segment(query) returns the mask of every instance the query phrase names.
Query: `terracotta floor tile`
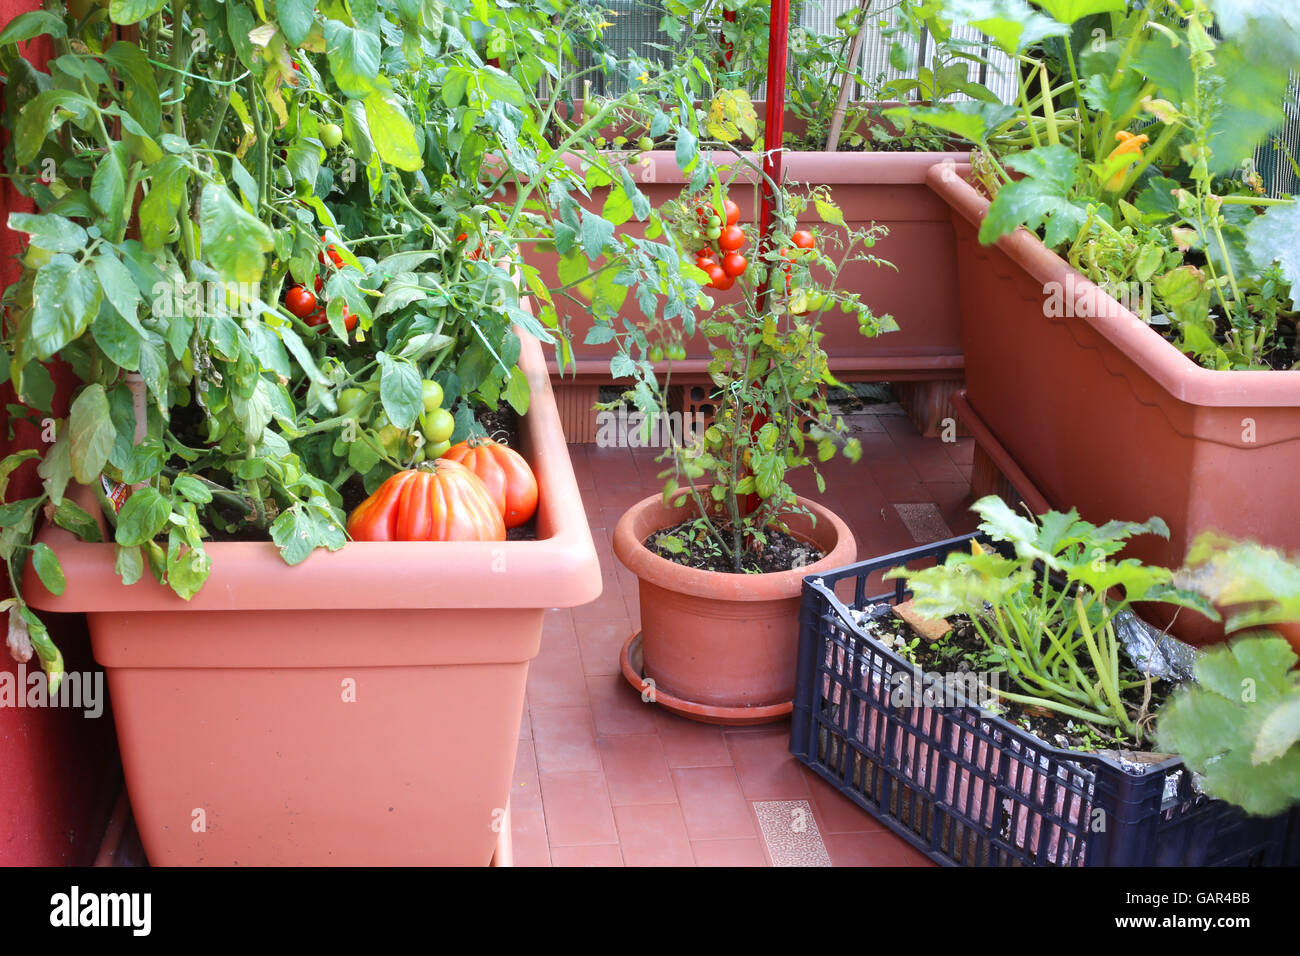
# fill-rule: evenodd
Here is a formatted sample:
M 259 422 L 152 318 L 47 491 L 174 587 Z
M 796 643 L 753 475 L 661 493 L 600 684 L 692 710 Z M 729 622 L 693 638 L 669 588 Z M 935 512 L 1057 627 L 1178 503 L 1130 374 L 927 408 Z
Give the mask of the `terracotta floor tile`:
M 760 800 L 765 801 L 807 799 L 809 793 L 799 763 L 789 752 L 789 733 L 780 731 L 773 733 L 727 734 L 726 738 L 745 798 L 750 801 Z
M 586 846 L 559 846 L 551 848 L 551 859 L 553 867 L 620 867 L 624 865 L 622 852 L 618 844 L 605 844 Z
M 687 867 L 696 865 L 681 808 L 674 804 L 616 807 L 614 812 L 626 866 L 668 866 Z
M 620 654 L 623 645 L 633 633 L 633 625 L 624 612 L 621 616 L 598 620 L 584 620 L 579 628 L 578 643 L 583 670 L 586 676 L 620 674 Z
M 655 718 L 667 761 L 671 768 L 685 768 L 719 766 L 731 767 L 732 762 L 730 752 L 727 747 L 720 727 L 688 720 L 670 713 L 660 708 L 655 708 Z
M 617 843 L 618 839 L 603 774 L 595 773 L 565 773 L 540 775 L 548 839 L 552 846 Z
M 530 707 L 526 698 L 522 709 L 520 725 L 520 733 L 519 735 L 521 740 L 526 739 L 531 740 L 531 730 Z
M 660 739 L 655 733 L 644 735 L 603 737 L 597 741 L 612 805 L 616 807 L 631 805 L 675 803 L 677 799 Z
M 887 830 L 872 832 L 829 834 L 824 838 L 834 866 L 881 867 L 924 866 L 935 866 L 932 862 L 900 837 Z
M 533 709 L 551 706 L 573 706 L 587 704 L 586 684 L 578 649 L 566 647 L 550 648 L 543 647 L 537 658 L 530 663 L 527 682 L 529 704 Z
M 543 617 L 542 644 L 543 649 L 554 647 L 577 647 L 577 635 L 571 609 L 553 609 L 546 612 Z
M 658 733 L 654 713 L 654 705 L 643 701 L 635 689 L 626 681 L 621 673 L 604 675 L 594 675 L 587 678 L 588 694 L 592 709 L 597 736 L 606 736 Z
M 748 804 L 743 795 L 734 769 L 730 767 L 701 767 L 673 770 L 672 775 L 688 831 L 693 840 L 747 838 L 757 836 L 757 831 Z
M 960 438 L 955 442 L 942 442 L 945 451 L 956 466 L 971 465 L 973 461 L 975 443 L 973 438 Z
M 532 713 L 533 737 L 539 773 L 546 774 L 601 770 L 601 765 L 590 708 L 586 706 L 535 708 Z
M 510 797 L 511 811 L 542 811 L 542 806 L 539 778 L 532 740 L 519 740 Z
M 594 602 L 572 609 L 580 643 L 584 630 L 583 625 L 592 622 L 605 622 L 628 618 L 628 607 L 622 592 L 616 581 L 611 584 L 609 572 L 602 570 L 604 587 L 601 594 Z
M 543 813 L 537 810 L 516 812 L 512 809 L 511 815 L 512 829 L 512 845 L 513 865 L 519 867 L 549 867 L 551 863 L 546 824 Z
M 696 865 L 702 867 L 763 867 L 770 866 L 759 839 L 728 839 L 724 840 L 701 840 L 692 842 Z
M 812 798 L 815 815 L 824 834 L 872 831 L 884 829 L 884 825 L 871 815 L 841 794 L 822 778 L 806 767 L 801 767 Z

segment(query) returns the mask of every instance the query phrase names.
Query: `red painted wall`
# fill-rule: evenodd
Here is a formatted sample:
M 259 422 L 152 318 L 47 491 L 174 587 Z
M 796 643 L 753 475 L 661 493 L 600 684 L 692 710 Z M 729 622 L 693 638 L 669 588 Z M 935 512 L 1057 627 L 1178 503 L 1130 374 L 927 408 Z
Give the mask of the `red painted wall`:
M 94 860 L 122 776 L 110 710 L 94 720 L 73 709 L 0 707 L 0 865 L 87 865 Z M 85 671 L 95 668 L 81 616 L 44 616 L 65 657 L 67 671 Z M 0 288 L 12 283 L 18 274 L 14 258 L 21 250 L 20 237 L 5 226 L 10 211 L 28 211 L 31 205 L 15 193 L 8 180 L 0 179 Z M 40 447 L 39 431 L 19 422 L 10 440 L 8 416 L 0 405 L 0 450 L 5 454 L 25 448 Z M 33 461 L 11 478 L 8 500 L 35 495 L 40 485 Z M 75 382 L 63 371 L 56 369 L 55 414 L 65 414 Z M 26 10 L 38 9 L 38 0 L 0 0 L 0 26 Z M 48 45 L 43 37 L 29 46 L 26 57 L 40 64 L 48 54 Z M 17 675 L 17 665 L 0 646 L 0 671 Z M 0 391 L 0 403 L 13 402 L 13 392 L 7 384 Z M 0 574 L 0 588 L 7 597 L 9 589 Z M 27 668 L 40 668 L 34 657 Z

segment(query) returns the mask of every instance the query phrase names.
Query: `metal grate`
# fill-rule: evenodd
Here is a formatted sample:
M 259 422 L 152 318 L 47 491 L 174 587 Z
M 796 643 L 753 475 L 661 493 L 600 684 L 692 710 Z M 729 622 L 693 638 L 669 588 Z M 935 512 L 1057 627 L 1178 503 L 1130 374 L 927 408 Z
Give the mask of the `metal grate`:
M 615 16 L 604 37 L 606 45 L 620 57 L 630 52 L 646 59 L 662 61 L 667 54 L 660 48 L 670 41 L 658 27 L 665 12 L 661 0 L 605 0 Z M 1300 75 L 1293 75 L 1286 106 L 1287 119 L 1282 128 L 1258 148 L 1255 162 L 1270 196 L 1293 195 L 1300 192 L 1300 180 L 1288 156 L 1300 163 Z M 893 39 L 887 33 L 899 24 L 897 1 L 882 9 L 869 11 L 863 28 L 868 34 L 861 52 L 860 71 L 871 83 L 857 85 L 856 98 L 872 97 L 872 86 L 906 77 L 907 73 L 894 68 L 888 60 Z M 795 20 L 802 29 L 825 37 L 837 33 L 834 21 L 839 14 L 858 8 L 857 0 L 796 0 Z M 973 79 L 983 84 L 1005 102 L 1013 102 L 1018 87 L 1014 61 L 986 44 L 979 52 L 989 61 Z M 936 57 L 935 44 L 926 36 L 901 40 L 914 64 L 932 66 Z M 592 91 L 605 95 L 618 95 L 626 90 L 626 78 L 592 75 Z M 980 40 L 980 33 L 972 27 L 957 27 L 953 34 L 961 39 Z M 755 99 L 761 99 L 765 91 L 762 86 L 749 91 Z M 591 65 L 590 55 L 582 55 L 582 67 Z

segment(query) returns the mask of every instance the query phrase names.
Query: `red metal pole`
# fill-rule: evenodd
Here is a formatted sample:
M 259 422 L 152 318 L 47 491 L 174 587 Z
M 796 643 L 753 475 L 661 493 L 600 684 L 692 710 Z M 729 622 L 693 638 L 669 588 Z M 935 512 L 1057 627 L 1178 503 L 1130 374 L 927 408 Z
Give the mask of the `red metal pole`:
M 756 305 L 760 312 L 765 310 L 771 285 L 770 278 L 777 267 L 767 262 L 765 256 L 772 248 L 771 232 L 774 208 L 777 202 L 774 186 L 779 187 L 782 181 L 785 90 L 789 17 L 789 0 L 772 0 L 770 19 L 769 48 L 763 169 L 759 215 L 759 236 L 757 249 L 759 260 L 769 268 L 768 277 L 759 286 Z M 748 513 L 752 513 L 760 504 L 758 495 L 747 495 L 744 505 Z M 768 419 L 761 413 L 755 417 L 753 425 L 755 433 Z
M 729 67 L 734 55 L 734 48 L 730 41 L 723 34 L 722 38 L 723 52 L 723 67 Z M 737 16 L 735 10 L 724 10 L 723 15 L 724 21 L 734 23 Z
M 758 251 L 760 260 L 772 249 L 771 234 L 773 214 L 777 199 L 772 183 L 779 186 L 782 180 L 785 89 L 789 19 L 789 0 L 772 0 L 770 20 L 768 74 L 767 83 L 764 155 L 762 166 L 765 177 L 762 187 L 760 206 Z M 761 311 L 765 306 L 771 284 L 769 278 L 760 286 L 757 304 Z

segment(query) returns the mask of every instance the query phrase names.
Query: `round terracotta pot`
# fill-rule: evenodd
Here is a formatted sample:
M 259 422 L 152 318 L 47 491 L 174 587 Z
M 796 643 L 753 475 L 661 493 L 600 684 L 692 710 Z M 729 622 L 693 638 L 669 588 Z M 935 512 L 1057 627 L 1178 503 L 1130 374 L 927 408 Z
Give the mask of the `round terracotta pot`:
M 686 520 L 689 510 L 665 506 L 660 495 L 648 497 L 625 512 L 615 530 L 613 546 L 618 559 L 638 577 L 641 618 L 641 657 L 645 678 L 653 679 L 655 692 L 699 708 L 675 707 L 678 713 L 716 722 L 746 722 L 744 711 L 757 708 L 772 708 L 771 720 L 786 714 L 795 689 L 799 607 L 803 577 L 853 563 L 856 558 L 856 542 L 844 521 L 815 502 L 798 499 L 817 519 L 795 516 L 789 522 L 791 533 L 823 550 L 825 557 L 812 564 L 787 571 L 757 575 L 713 572 L 694 569 L 663 559 L 644 546 L 647 536 Z

